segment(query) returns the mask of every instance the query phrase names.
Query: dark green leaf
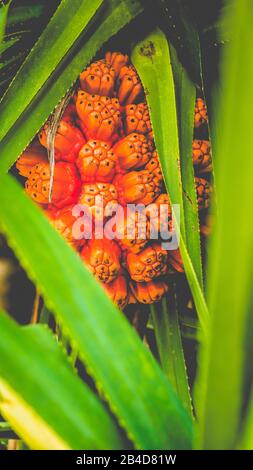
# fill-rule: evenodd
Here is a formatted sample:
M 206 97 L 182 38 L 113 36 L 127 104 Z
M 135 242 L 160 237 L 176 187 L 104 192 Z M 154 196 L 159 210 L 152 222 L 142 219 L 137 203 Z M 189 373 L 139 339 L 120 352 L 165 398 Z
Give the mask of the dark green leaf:
M 36 19 L 40 17 L 43 11 L 44 7 L 44 5 L 40 4 L 36 5 L 29 5 L 12 8 L 9 13 L 7 20 L 7 26 L 12 26 L 16 24 L 24 23 L 31 20 Z
M 3 140 L 0 147 L 0 173 L 6 172 L 30 142 L 69 88 L 73 85 L 81 71 L 95 55 L 99 49 L 105 42 L 133 19 L 142 9 L 138 1 L 128 0 L 110 0 L 105 11 L 100 24 L 96 30 L 85 43 L 82 47 L 80 46 L 76 53 L 71 55 L 66 64 L 59 72 L 52 76 L 52 80 L 41 91 L 32 104 L 19 120 L 15 124 L 11 130 Z
M 6 93 L 0 103 L 0 120 L 2 124 L 0 131 L 0 139 L 1 141 L 32 100 L 73 45 L 83 31 L 102 3 L 102 0 L 63 0 L 36 44 L 29 54 L 23 65 L 18 72 Z

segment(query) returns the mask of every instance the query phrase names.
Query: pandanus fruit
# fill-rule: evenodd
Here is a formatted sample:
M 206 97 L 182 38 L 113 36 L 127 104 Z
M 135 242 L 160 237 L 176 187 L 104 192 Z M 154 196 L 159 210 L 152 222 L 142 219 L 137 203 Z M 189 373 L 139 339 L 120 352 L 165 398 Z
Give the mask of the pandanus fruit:
M 55 137 L 54 141 L 55 155 L 56 160 L 71 162 L 75 161 L 80 150 L 85 142 L 84 137 L 81 131 L 67 120 L 62 119 L 59 124 Z M 46 123 L 39 133 L 39 138 L 40 142 L 45 148 L 49 149 L 48 134 L 50 124 Z
M 148 205 L 155 201 L 156 197 L 161 193 L 162 182 L 162 178 L 158 177 L 154 177 L 152 171 L 146 170 L 141 170 L 139 171 L 132 171 L 123 175 L 118 174 L 114 179 L 113 182 L 117 189 L 118 193 L 118 199 L 121 204 L 125 205 L 129 203 L 140 204 Z
M 55 165 L 52 198 L 52 205 L 58 208 L 61 208 L 67 205 L 76 203 L 77 201 L 81 186 L 79 176 L 75 165 L 63 162 L 57 162 Z M 34 201 L 44 206 L 49 205 L 50 172 L 50 167 L 49 163 L 41 163 L 33 166 L 25 185 L 26 191 Z
M 76 105 L 76 109 L 80 120 L 80 124 L 87 138 L 98 139 L 106 141 L 112 141 L 121 125 L 121 117 L 119 101 L 115 98 L 110 98 L 107 96 L 102 96 L 94 94 L 89 94 L 83 91 L 79 91 L 77 96 Z
M 167 293 L 171 275 L 183 272 L 183 264 L 179 250 L 166 250 L 163 243 L 164 235 L 173 232 L 171 203 L 165 188 L 158 153 L 155 148 L 151 122 L 143 88 L 137 73 L 126 54 L 119 52 L 107 52 L 105 58 L 92 63 L 81 72 L 79 83 L 59 122 L 55 137 L 51 138 L 52 118 L 48 120 L 39 133 L 37 138 L 19 158 L 16 165 L 20 174 L 26 178 L 25 190 L 35 202 L 42 207 L 50 222 L 70 246 L 80 254 L 81 258 L 115 304 L 123 310 L 130 303 L 148 304 L 159 301 Z M 208 207 L 212 188 L 207 179 L 198 176 L 211 170 L 210 142 L 194 139 L 192 148 L 196 182 L 196 192 L 200 211 Z M 201 128 L 208 122 L 206 106 L 203 99 L 197 98 L 194 121 L 195 128 Z M 52 174 L 48 158 L 48 149 L 54 145 L 55 168 Z M 120 203 L 122 209 L 115 221 L 115 213 Z
M 81 252 L 81 256 L 85 263 L 88 268 L 100 282 L 105 283 L 110 283 L 116 279 L 119 273 L 121 267 L 120 260 L 121 253 L 119 248 L 116 243 L 110 240 L 90 240 L 84 247 Z
M 126 264 L 131 278 L 137 282 L 148 282 L 153 279 L 158 277 L 166 273 L 167 269 L 168 255 L 168 251 L 163 249 L 159 243 L 153 243 L 138 254 L 128 253 L 126 260 Z
M 193 154 L 193 163 L 195 167 L 199 173 L 205 173 L 210 172 L 212 168 L 211 149 L 210 142 L 207 140 L 200 140 L 194 139 L 193 142 L 192 148 Z
M 148 163 L 152 156 L 153 145 L 144 135 L 136 133 L 131 133 L 126 137 L 117 142 L 114 147 L 114 151 L 117 157 L 118 164 L 120 169 L 124 172 L 126 171 L 138 169 L 142 167 L 147 163 Z
M 144 135 L 148 137 L 152 137 L 152 127 L 149 113 L 148 108 L 146 103 L 141 103 L 137 104 L 131 104 L 126 106 L 125 108 L 124 127 L 126 135 L 136 132 Z
M 20 175 L 25 176 L 23 177 L 28 177 L 31 175 L 32 169 L 35 165 L 42 163 L 47 163 L 48 159 L 46 149 L 45 149 L 38 144 L 40 143 L 33 143 L 27 148 L 19 158 L 16 163 L 16 167 L 18 170 Z
M 162 279 L 157 279 L 147 282 L 130 282 L 130 287 L 133 294 L 137 301 L 144 304 L 151 304 L 160 301 L 168 291 L 168 284 Z
M 81 178 L 83 182 L 89 182 L 89 183 L 98 181 L 103 182 L 111 182 L 115 174 L 116 169 L 116 165 L 117 159 L 115 154 L 111 147 L 110 143 L 98 140 L 91 139 L 83 146 L 79 153 L 76 163 L 80 173 Z
M 204 100 L 201 98 L 197 98 L 195 106 L 195 110 L 194 123 L 195 128 L 199 128 L 202 126 L 207 124 L 208 123 L 208 119 L 207 110 Z
M 100 60 L 93 63 L 83 71 L 80 75 L 80 81 L 81 89 L 85 91 L 90 94 L 96 94 L 102 96 L 107 96 L 112 97 L 114 92 L 115 76 L 115 71 L 113 67 L 105 60 Z

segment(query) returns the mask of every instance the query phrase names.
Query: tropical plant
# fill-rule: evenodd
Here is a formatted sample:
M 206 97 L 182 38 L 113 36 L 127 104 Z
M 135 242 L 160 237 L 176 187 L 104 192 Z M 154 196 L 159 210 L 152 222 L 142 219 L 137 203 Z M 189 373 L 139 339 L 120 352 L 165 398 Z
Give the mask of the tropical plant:
M 251 294 L 251 254 L 253 235 L 249 216 L 252 198 L 250 146 L 252 88 L 253 58 L 251 50 L 253 10 L 250 0 L 228 0 L 225 10 L 216 7 L 213 21 L 195 25 L 201 2 L 192 1 L 193 14 L 183 0 L 157 0 L 154 12 L 153 2 L 134 0 L 64 0 L 52 3 L 52 10 L 46 10 L 42 1 L 30 6 L 13 2 L 2 4 L 0 11 L 0 38 L 5 87 L 0 103 L 0 231 L 36 288 L 36 293 L 31 324 L 22 326 L 2 310 L 0 316 L 1 331 L 0 352 L 0 436 L 3 447 L 8 444 L 8 431 L 15 431 L 17 439 L 32 449 L 252 449 Z M 155 243 L 150 247 L 138 240 L 92 240 L 84 246 L 72 238 L 73 215 L 69 210 L 70 204 L 90 201 L 91 190 L 108 195 L 109 202 L 143 202 L 157 205 L 169 201 L 180 252 L 168 255 Z M 48 19 L 34 46 L 27 52 L 22 44 L 22 31 L 9 35 L 10 25 L 29 21 L 33 32 L 34 21 L 45 22 L 45 12 Z M 213 47 L 220 52 L 220 72 L 210 84 L 208 73 Z M 147 268 L 153 256 L 153 274 L 159 260 L 158 282 Z M 105 126 L 105 111 L 112 115 L 113 125 Z M 87 105 L 101 118 L 98 125 Z M 212 187 L 212 208 L 207 207 Z M 26 193 L 21 175 L 27 178 Z M 14 62 L 19 70 L 7 68 Z M 100 258 L 98 267 L 91 261 Z M 197 349 L 197 361 L 192 358 Z M 24 63 L 19 67 L 17 57 Z

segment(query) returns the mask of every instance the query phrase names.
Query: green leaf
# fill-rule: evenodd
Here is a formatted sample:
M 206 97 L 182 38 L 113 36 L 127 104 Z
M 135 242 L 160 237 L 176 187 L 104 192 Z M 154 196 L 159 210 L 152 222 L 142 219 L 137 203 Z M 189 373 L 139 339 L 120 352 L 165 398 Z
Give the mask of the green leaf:
M 23 65 L 19 70 L 0 103 L 0 120 L 2 123 L 0 131 L 0 139 L 1 141 L 13 125 L 31 102 L 32 100 L 73 45 L 83 31 L 102 3 L 102 0 L 62 0 L 57 10 L 36 44 L 27 57 Z
M 0 45 L 0 55 L 15 44 L 20 40 L 20 37 L 10 38 L 12 39 L 6 39 L 6 36 L 5 39 Z
M 192 407 L 186 368 L 183 349 L 182 345 L 180 328 L 178 318 L 178 314 L 175 297 L 174 288 L 170 299 L 164 298 L 159 306 L 155 304 L 151 305 L 151 312 L 155 335 L 160 358 L 163 369 L 173 386 L 185 408 L 191 416 L 192 412 Z
M 238 441 L 236 446 L 238 450 L 252 450 L 253 446 L 253 396 L 251 391 L 250 397 L 250 401 L 242 428 Z
M 2 43 L 5 32 L 6 25 L 8 12 L 11 1 L 11 0 L 4 5 L 0 5 L 0 44 Z
M 53 74 L 52 78 L 36 97 L 32 104 L 23 115 L 15 124 L 1 143 L 0 150 L 0 173 L 6 172 L 30 142 L 64 95 L 76 80 L 80 72 L 90 61 L 105 42 L 133 19 L 142 9 L 139 2 L 134 0 L 108 0 L 104 14 L 101 18 L 101 22 L 96 30 L 76 52 L 71 54 L 66 61 L 66 65 L 63 65 L 60 72 Z M 0 116 L 1 114 L 1 105 L 0 107 Z
M 1 413 L 23 440 L 33 449 L 64 449 L 68 448 L 77 449 L 104 449 L 121 448 L 122 444 L 116 427 L 102 405 L 89 389 L 73 372 L 62 349 L 53 338 L 50 331 L 41 326 L 22 328 L 1 311 L 0 316 L 1 339 L 0 348 L 1 361 L 0 366 L 0 407 Z
M 16 24 L 24 23 L 35 19 L 40 18 L 44 8 L 44 4 L 40 4 L 36 5 L 29 5 L 12 8 L 9 13 L 7 20 L 7 24 L 8 26 L 12 26 Z
M 234 0 L 231 4 L 231 16 L 228 20 L 232 39 L 229 45 L 224 49 L 222 58 L 221 79 L 222 88 L 215 101 L 216 123 L 213 144 L 214 163 L 216 172 L 218 215 L 208 257 L 209 261 L 207 274 L 208 284 L 208 303 L 210 311 L 210 321 L 207 342 L 203 346 L 199 360 L 200 367 L 198 386 L 196 395 L 199 411 L 199 439 L 196 446 L 205 449 L 230 449 L 234 447 L 240 426 L 243 403 L 243 395 L 246 347 L 246 334 L 252 321 L 252 275 L 253 247 L 253 224 L 251 216 L 253 207 L 253 191 L 252 180 L 253 164 L 252 151 L 249 145 L 249 138 L 253 130 L 251 111 L 253 104 L 252 76 L 253 72 L 253 54 L 249 46 L 253 39 L 252 23 L 253 19 L 253 9 L 251 0 L 243 0 L 239 2 Z
M 163 29 L 170 41 L 176 49 L 181 61 L 192 79 L 197 84 L 200 80 L 200 61 L 199 59 L 200 55 L 198 31 L 191 18 L 191 12 L 187 3 L 183 0 L 157 0 L 154 8 L 152 0 L 151 2 L 152 8 L 158 9 L 160 22 L 163 26 Z
M 149 106 L 153 128 L 156 147 L 158 151 L 160 161 L 163 171 L 167 190 L 172 204 L 178 204 L 180 207 L 180 226 L 181 230 L 180 249 L 188 282 L 190 286 L 198 314 L 199 319 L 203 334 L 206 334 L 206 324 L 208 316 L 208 312 L 202 289 L 191 257 L 186 242 L 186 226 L 183 199 L 183 193 L 180 166 L 180 154 L 175 89 L 171 63 L 171 59 L 167 41 L 163 33 L 158 28 L 134 47 L 132 56 L 132 60 L 137 69 L 145 89 L 147 100 Z M 175 215 L 176 224 L 179 228 L 179 221 Z
M 187 247 L 201 288 L 203 289 L 203 282 L 202 265 L 199 227 L 198 206 L 197 201 L 194 170 L 192 160 L 192 147 L 193 133 L 194 113 L 196 97 L 196 90 L 186 71 L 180 62 L 174 48 L 170 45 L 171 60 L 174 78 L 176 95 L 178 118 L 181 165 L 181 173 L 183 193 L 184 213 L 185 222 Z
M 95 279 L 86 269 L 78 256 L 50 225 L 41 212 L 24 193 L 22 189 L 9 175 L 1 176 L 0 220 L 3 231 L 31 278 L 37 283 L 49 309 L 56 315 L 65 333 L 76 347 L 89 372 L 95 380 L 98 389 L 102 391 L 114 412 L 118 417 L 121 425 L 125 427 L 137 447 L 144 449 L 189 448 L 191 444 L 191 421 L 175 394 L 171 386 L 150 352 L 144 347 L 133 328 L 129 325 L 125 317 L 116 309 Z M 10 204 L 9 194 L 16 204 Z

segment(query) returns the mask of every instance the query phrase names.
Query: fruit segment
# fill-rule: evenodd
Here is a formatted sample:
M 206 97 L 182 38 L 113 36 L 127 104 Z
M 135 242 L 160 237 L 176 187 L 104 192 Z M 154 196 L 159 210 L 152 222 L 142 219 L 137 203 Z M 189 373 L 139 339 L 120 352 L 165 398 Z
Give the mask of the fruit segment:
M 113 67 L 117 76 L 122 68 L 123 67 L 128 64 L 129 60 L 129 56 L 120 52 L 110 52 L 110 51 L 105 54 L 105 58 L 108 64 L 109 63 Z
M 118 193 L 118 199 L 121 204 L 125 205 L 129 203 L 140 204 L 148 205 L 152 203 L 161 192 L 162 184 L 162 177 L 157 178 L 153 175 L 152 171 L 144 170 L 139 171 L 132 171 L 123 175 L 118 175 L 114 178 L 113 182 L 117 189 Z
M 25 177 L 28 177 L 31 173 L 32 168 L 36 165 L 42 163 L 47 163 L 48 159 L 46 150 L 37 143 L 33 143 L 27 148 L 19 158 L 16 163 L 16 167 L 18 170 L 19 174 Z
M 194 139 L 193 142 L 192 151 L 193 149 L 193 163 L 198 171 L 201 173 L 206 173 L 211 171 L 212 169 L 211 149 L 210 142 L 207 140 L 200 140 Z
M 53 186 L 52 197 L 52 205 L 58 208 L 61 208 L 67 205 L 76 203 L 77 201 L 80 190 L 80 181 L 76 167 L 72 163 L 58 162 L 55 166 Z M 50 167 L 49 163 L 41 163 L 34 166 L 31 170 L 25 186 L 26 191 L 34 201 L 45 206 L 49 204 L 50 171 Z
M 118 99 L 94 94 L 89 94 L 83 91 L 79 91 L 77 96 L 76 105 L 77 113 L 80 119 L 82 128 L 87 138 L 93 138 L 111 142 L 121 125 L 121 120 L 120 107 Z
M 199 128 L 202 126 L 207 124 L 208 123 L 208 119 L 207 110 L 204 100 L 201 98 L 197 98 L 195 106 L 195 111 L 194 122 L 195 128 Z
M 85 142 L 84 137 L 82 133 L 78 128 L 74 126 L 67 120 L 61 120 L 58 126 L 54 141 L 55 155 L 55 159 L 63 161 L 74 162 L 81 148 Z M 40 142 L 45 148 L 49 149 L 49 139 L 48 133 L 50 125 L 49 123 L 46 123 L 39 133 L 39 138 Z
M 157 302 L 159 302 L 162 298 L 169 290 L 168 285 L 164 280 L 155 280 L 148 282 L 140 282 L 136 283 L 134 282 L 130 282 L 130 287 L 133 294 L 137 301 L 144 304 L 151 304 Z
M 103 141 L 91 139 L 83 146 L 79 153 L 76 163 L 80 173 L 81 178 L 83 182 L 94 182 L 98 181 L 105 182 L 111 182 L 115 174 L 116 168 L 116 156 L 109 143 Z
M 81 89 L 91 94 L 96 94 L 104 96 L 113 96 L 114 91 L 115 77 L 115 71 L 113 67 L 105 60 L 100 60 L 93 63 L 83 71 L 80 75 L 80 81 Z
M 133 132 L 136 132 L 141 134 L 148 135 L 152 134 L 152 127 L 149 114 L 148 108 L 146 103 L 141 103 L 137 104 L 133 104 L 125 106 L 124 128 L 127 135 Z
M 98 281 L 105 283 L 110 283 L 116 279 L 119 273 L 121 265 L 120 264 L 120 251 L 116 244 L 112 241 L 106 240 L 90 240 L 84 247 L 81 252 L 81 256 L 83 260 L 88 268 L 96 278 Z
M 126 137 L 117 142 L 114 147 L 114 151 L 117 157 L 119 168 L 125 171 L 133 169 L 138 169 L 142 167 L 147 163 L 148 163 L 152 156 L 153 145 L 144 135 L 136 133 L 131 133 Z
M 118 78 L 117 82 L 118 94 L 118 98 L 121 105 L 126 105 L 134 103 L 141 97 L 143 93 L 143 89 L 139 78 L 136 69 L 132 65 L 121 67 Z
M 166 273 L 167 269 L 168 255 L 168 251 L 163 249 L 159 243 L 153 243 L 138 254 L 128 253 L 126 261 L 127 268 L 132 279 L 137 282 L 147 282 Z
M 208 208 L 210 203 L 210 197 L 212 192 L 212 188 L 209 182 L 205 179 L 201 177 L 196 177 L 195 180 L 196 183 L 197 199 L 199 210 L 203 210 Z

